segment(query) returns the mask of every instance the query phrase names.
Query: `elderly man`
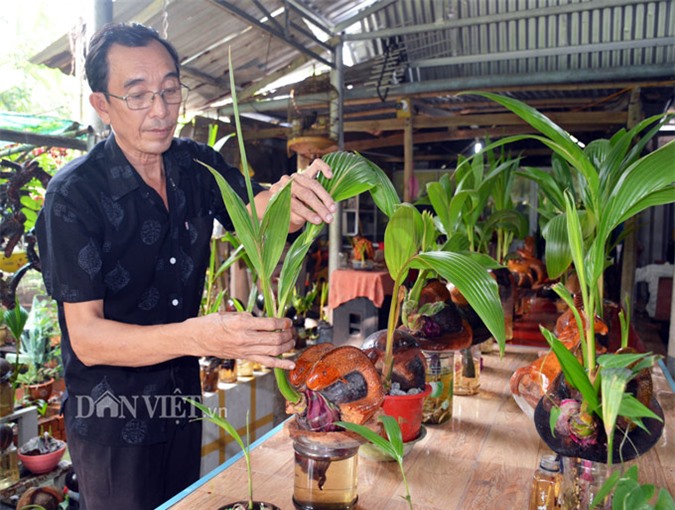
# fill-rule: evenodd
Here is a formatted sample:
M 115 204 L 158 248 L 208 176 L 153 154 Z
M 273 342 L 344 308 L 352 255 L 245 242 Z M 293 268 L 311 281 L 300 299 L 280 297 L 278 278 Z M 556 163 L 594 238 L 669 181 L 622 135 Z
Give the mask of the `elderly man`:
M 244 313 L 217 313 L 198 317 L 214 217 L 227 227 L 231 225 L 213 177 L 196 159 L 210 164 L 246 199 L 245 182 L 239 171 L 228 166 L 217 152 L 192 141 L 173 138 L 186 89 L 181 83 L 178 57 L 175 49 L 152 29 L 137 24 L 105 25 L 91 40 L 85 66 L 91 92 L 90 103 L 104 122 L 112 127 L 112 136 L 60 170 L 51 180 L 36 228 L 46 288 L 58 303 L 67 394 L 64 407 L 70 453 L 79 481 L 83 507 L 89 509 L 152 509 L 199 478 L 201 423 L 189 419 L 193 416 L 181 397 L 200 395 L 197 357 L 210 355 L 255 360 L 271 367 L 292 368 L 293 363 L 275 357 L 293 347 L 288 319 L 256 318 Z M 319 171 L 330 178 L 330 168 L 318 159 L 304 173 L 285 176 L 268 190 L 255 185 L 257 210 L 262 212 L 273 193 L 290 178 L 292 182 L 292 229 L 298 229 L 306 222 L 331 222 L 336 205 L 314 178 Z

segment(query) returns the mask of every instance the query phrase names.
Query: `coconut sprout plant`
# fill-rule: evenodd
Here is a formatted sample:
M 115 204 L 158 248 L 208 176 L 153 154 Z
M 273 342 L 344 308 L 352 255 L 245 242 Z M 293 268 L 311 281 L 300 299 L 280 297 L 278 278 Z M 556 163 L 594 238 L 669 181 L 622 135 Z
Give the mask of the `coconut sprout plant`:
M 409 509 L 413 510 L 413 506 L 412 497 L 403 463 L 404 457 L 404 443 L 400 426 L 396 419 L 390 416 L 384 415 L 378 417 L 383 426 L 386 438 L 367 427 L 366 426 L 347 422 L 337 422 L 337 425 L 341 426 L 349 431 L 357 433 L 376 447 L 380 451 L 397 462 L 404 484 L 406 495 L 401 497 L 406 500 Z
M 216 410 L 210 409 L 203 404 L 192 399 L 186 398 L 185 400 L 200 411 L 202 415 L 199 419 L 207 421 L 212 423 L 223 429 L 226 433 L 232 437 L 241 449 L 245 461 L 248 485 L 247 484 L 248 498 L 246 502 L 238 502 L 221 508 L 221 510 L 274 510 L 278 508 L 270 504 L 253 500 L 253 486 L 251 464 L 249 423 L 248 412 L 246 418 L 246 440 L 245 442 L 234 426 L 225 418 L 219 415 Z
M 602 314 L 602 275 L 608 264 L 608 248 L 613 232 L 626 221 L 649 207 L 675 202 L 675 176 L 672 165 L 675 160 L 675 143 L 671 142 L 643 156 L 647 141 L 652 138 L 666 118 L 661 116 L 646 119 L 629 130 L 622 129 L 608 140 L 596 140 L 582 149 L 574 138 L 540 112 L 512 98 L 484 92 L 470 92 L 495 101 L 513 112 L 537 130 L 539 134 L 510 136 L 493 144 L 502 145 L 527 138 L 536 140 L 547 146 L 567 164 L 576 183 L 577 201 L 571 192 L 544 173 L 526 172 L 544 188 L 560 212 L 548 222 L 546 257 L 549 274 L 556 276 L 572 262 L 579 281 L 582 309 L 574 307 L 571 294 L 560 284 L 554 290 L 571 306 L 582 341 L 580 358 L 566 349 L 551 332 L 543 332 L 560 362 L 566 383 L 570 389 L 568 407 L 563 409 L 557 404 L 551 408 L 551 397 L 544 397 L 538 406 L 535 418 L 544 404 L 552 411 L 550 421 L 552 427 L 538 428 L 540 435 L 558 434 L 557 441 L 568 441 L 575 456 L 612 463 L 615 453 L 614 436 L 618 431 L 622 439 L 618 452 L 622 459 L 635 456 L 654 444 L 659 434 L 646 424 L 654 425 L 660 418 L 654 411 L 657 405 L 651 396 L 628 390 L 631 383 L 642 376 L 656 359 L 648 354 L 612 354 L 596 357 L 594 314 Z M 647 435 L 643 446 L 632 443 L 628 434 L 636 427 Z
M 404 284 L 411 269 L 415 269 L 421 272 L 432 272 L 455 286 L 463 295 L 496 339 L 503 352 L 505 341 L 504 316 L 498 292 L 497 283 L 489 274 L 484 266 L 473 255 L 447 250 L 437 244 L 438 233 L 432 216 L 427 213 L 420 213 L 413 205 L 405 203 L 397 207 L 394 213 L 389 219 L 385 231 L 385 260 L 387 268 L 394 282 L 391 307 L 389 311 L 386 336 L 386 345 L 383 364 L 383 379 L 386 391 L 390 385 L 394 361 L 394 338 L 401 314 L 401 308 L 407 297 L 407 291 Z
M 286 243 L 290 225 L 291 191 L 290 181 L 271 197 L 265 211 L 257 211 L 248 166 L 237 105 L 234 77 L 231 72 L 230 80 L 237 137 L 250 210 L 221 175 L 213 169 L 209 168 L 217 182 L 224 202 L 238 238 L 256 274 L 264 301 L 265 314 L 270 317 L 282 317 L 291 301 L 294 289 L 304 260 L 312 244 L 324 228 L 323 224 L 308 224 L 286 252 L 278 281 L 274 288 L 272 275 L 280 261 Z M 323 159 L 331 168 L 333 176 L 330 180 L 320 174 L 317 180 L 329 193 L 336 202 L 347 199 L 367 191 L 371 193 L 374 201 L 385 214 L 391 215 L 399 200 L 393 185 L 381 169 L 360 155 L 346 152 L 337 152 L 326 155 Z M 304 395 L 289 384 L 284 370 L 274 369 L 275 375 L 279 389 L 288 402 L 301 412 L 305 406 Z

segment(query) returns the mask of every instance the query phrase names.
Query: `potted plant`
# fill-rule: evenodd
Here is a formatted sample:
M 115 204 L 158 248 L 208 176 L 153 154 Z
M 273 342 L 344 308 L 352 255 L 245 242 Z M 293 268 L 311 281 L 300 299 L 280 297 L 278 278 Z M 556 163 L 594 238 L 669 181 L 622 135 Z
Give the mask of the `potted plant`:
M 265 314 L 270 317 L 282 317 L 290 302 L 304 259 L 313 243 L 325 225 L 308 224 L 286 252 L 276 289 L 272 286 L 272 274 L 280 261 L 287 239 L 290 223 L 291 185 L 286 185 L 275 194 L 269 202 L 265 211 L 261 214 L 256 210 L 238 111 L 234 78 L 231 74 L 230 79 L 233 98 L 234 115 L 243 172 L 246 182 L 250 211 L 221 175 L 210 169 L 220 189 L 224 202 L 238 238 L 260 283 L 260 288 L 263 298 Z M 337 202 L 367 191 L 371 193 L 375 202 L 385 214 L 391 214 L 398 197 L 392 184 L 381 169 L 360 155 L 343 152 L 327 154 L 324 158 L 334 172 L 332 180 L 319 175 L 317 179 Z M 305 397 L 288 383 L 285 371 L 275 368 L 275 375 L 279 389 L 284 397 L 301 414 L 306 408 Z
M 247 413 L 246 426 L 246 443 L 233 425 L 225 418 L 219 415 L 217 411 L 209 409 L 201 403 L 191 399 L 185 398 L 186 401 L 201 411 L 202 415 L 199 419 L 208 421 L 220 427 L 229 435 L 234 439 L 241 449 L 245 460 L 248 483 L 248 500 L 230 503 L 220 507 L 220 510 L 281 510 L 277 506 L 269 503 L 256 501 L 253 500 L 253 489 L 251 465 L 250 448 L 249 422 Z
M 357 235 L 351 238 L 352 251 L 353 255 L 352 260 L 352 264 L 355 269 L 366 269 L 372 266 L 372 261 L 374 257 L 374 250 L 372 242 L 364 236 Z
M 404 284 L 411 269 L 416 269 L 422 272 L 432 272 L 455 286 L 471 305 L 497 340 L 503 353 L 505 341 L 504 317 L 496 282 L 474 255 L 442 250 L 436 244 L 437 234 L 433 219 L 429 213 L 420 213 L 413 205 L 405 203 L 397 207 L 390 219 L 385 230 L 385 261 L 394 285 L 386 332 L 378 332 L 365 343 L 381 372 L 386 394 L 391 389 L 397 350 L 411 344 L 403 331 L 397 330 L 401 314 L 401 308 L 408 294 Z M 419 409 L 402 424 L 404 441 L 414 439 L 421 428 L 421 399 Z M 393 406 L 408 396 L 390 396 L 385 399 L 385 407 L 390 400 Z M 419 348 L 419 344 L 413 340 L 414 348 Z
M 63 441 L 55 439 L 45 432 L 44 434 L 30 439 L 19 448 L 18 455 L 19 459 L 26 468 L 34 474 L 40 474 L 52 471 L 57 465 L 65 453 L 66 443 Z
M 59 375 L 61 367 L 60 360 L 60 345 L 53 339 L 58 338 L 59 329 L 54 306 L 55 302 L 39 296 L 35 296 L 21 335 L 19 358 L 26 368 L 18 373 L 17 382 L 25 387 L 27 396 L 34 401 L 41 399 L 47 401 L 51 395 L 55 376 Z
M 583 205 L 578 205 L 568 190 L 557 197 L 564 212 L 548 223 L 547 266 L 550 274 L 557 274 L 550 267 L 562 267 L 568 259 L 573 262 L 578 278 L 583 307 L 578 311 L 567 288 L 559 284 L 553 288 L 567 303 L 574 315 L 581 340 L 581 361 L 550 332 L 541 329 L 562 367 L 562 373 L 552 393 L 542 398 L 534 413 L 537 430 L 549 446 L 567 456 L 612 464 L 615 458 L 626 460 L 643 453 L 656 442 L 662 428 L 662 411 L 653 396 L 631 388 L 633 381 L 639 381 L 638 390 L 650 386 L 644 378 L 657 357 L 648 354 L 628 353 L 613 353 L 596 357 L 594 314 L 602 314 L 602 275 L 607 263 L 607 251 L 611 234 L 622 223 L 650 206 L 675 202 L 672 163 L 675 159 L 675 143 L 671 142 L 645 156 L 641 156 L 645 138 L 650 138 L 667 118 L 657 117 L 647 119 L 628 131 L 623 130 L 609 140 L 596 141 L 582 150 L 571 136 L 539 112 L 513 99 L 488 93 L 475 93 L 494 100 L 514 112 L 539 131 L 542 135 L 523 135 L 499 140 L 499 145 L 528 137 L 541 141 L 559 155 L 572 167 L 583 184 L 580 193 L 583 197 Z M 540 175 L 540 180 L 555 194 L 555 184 Z M 634 137 L 648 129 L 646 136 L 633 146 Z M 623 438 L 617 445 L 614 440 L 617 433 Z

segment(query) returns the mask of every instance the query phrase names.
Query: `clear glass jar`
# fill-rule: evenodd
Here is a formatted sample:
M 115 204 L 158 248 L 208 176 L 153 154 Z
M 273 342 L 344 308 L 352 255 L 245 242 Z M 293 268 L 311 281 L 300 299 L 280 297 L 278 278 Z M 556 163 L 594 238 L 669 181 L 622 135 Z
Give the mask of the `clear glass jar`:
M 562 509 L 567 510 L 588 510 L 592 508 L 599 510 L 609 510 L 611 506 L 611 497 L 607 497 L 601 505 L 591 507 L 594 498 L 607 479 L 610 473 L 607 464 L 571 457 L 563 457 L 563 472 L 561 489 Z
M 253 377 L 253 363 L 248 360 L 239 359 L 237 362 L 237 377 Z
M 358 497 L 357 493 L 358 453 L 359 445 L 355 441 L 351 445 L 339 444 L 335 446 L 301 436 L 294 439 L 293 446 L 295 453 L 294 485 L 293 502 L 296 509 L 301 510 L 348 510 L 354 508 Z
M 218 382 L 223 383 L 236 383 L 238 371 L 237 366 L 237 361 L 234 359 L 224 359 L 221 360 L 218 372 Z
M 530 497 L 529 510 L 560 510 L 560 500 L 561 478 L 559 463 L 558 459 L 556 455 L 544 455 L 541 460 L 539 468 L 535 472 L 532 483 Z
M 478 394 L 480 387 L 481 355 L 479 349 L 474 346 L 469 348 L 455 351 L 454 360 L 454 395 L 473 395 Z
M 9 416 L 14 410 L 14 404 L 15 392 L 11 382 L 8 379 L 0 383 L 0 417 Z
M 4 489 L 13 485 L 19 481 L 20 476 L 18 464 L 18 457 L 17 448 L 11 443 L 9 446 L 0 452 L 0 490 Z
M 422 421 L 426 424 L 438 424 L 446 422 L 452 418 L 454 367 L 453 369 L 454 357 L 454 351 L 444 351 L 440 352 L 428 351 L 423 351 L 427 362 L 426 383 L 431 386 L 431 393 L 424 399 L 423 416 Z

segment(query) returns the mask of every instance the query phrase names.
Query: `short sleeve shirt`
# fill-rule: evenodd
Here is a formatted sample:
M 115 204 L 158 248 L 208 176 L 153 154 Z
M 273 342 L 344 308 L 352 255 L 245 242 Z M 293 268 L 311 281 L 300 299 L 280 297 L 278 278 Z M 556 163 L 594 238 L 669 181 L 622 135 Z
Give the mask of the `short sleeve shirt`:
M 62 353 L 68 397 L 64 409 L 75 431 L 83 438 L 104 444 L 117 445 L 147 444 L 164 441 L 171 427 L 185 423 L 191 416 L 192 408 L 183 402 L 183 397 L 201 395 L 197 359 L 186 356 L 155 365 L 139 367 L 85 366 L 73 352 L 63 314 L 63 303 L 103 300 L 105 318 L 136 325 L 153 325 L 180 322 L 197 315 L 202 295 L 214 218 L 230 229 L 231 224 L 214 177 L 199 161 L 206 163 L 222 174 L 242 199 L 247 202 L 245 180 L 239 171 L 227 165 L 219 154 L 208 147 L 189 140 L 175 139 L 163 158 L 167 185 L 168 211 L 158 193 L 146 184 L 128 161 L 112 136 L 98 144 L 86 155 L 66 165 L 50 181 L 36 228 L 43 276 L 48 293 L 58 302 L 62 341 Z M 255 184 L 254 194 L 262 189 Z

